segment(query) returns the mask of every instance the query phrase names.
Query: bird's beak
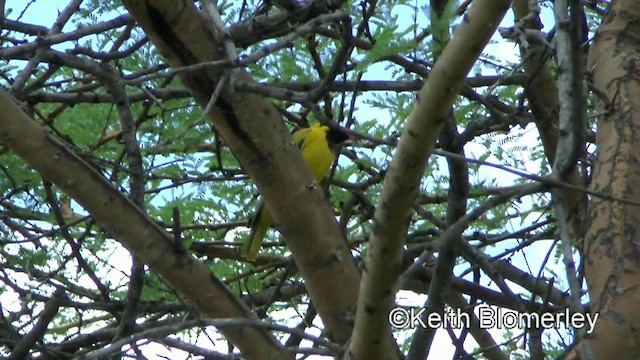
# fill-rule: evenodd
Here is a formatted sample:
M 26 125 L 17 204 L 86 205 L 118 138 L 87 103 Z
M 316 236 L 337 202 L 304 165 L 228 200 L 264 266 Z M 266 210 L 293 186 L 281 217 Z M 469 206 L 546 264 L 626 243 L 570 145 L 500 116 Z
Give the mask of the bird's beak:
M 347 133 L 348 139 L 342 142 L 341 145 L 344 146 L 350 146 L 354 145 L 357 140 L 358 139 L 354 136 L 350 134 L 348 134 Z
M 347 137 L 348 138 L 344 141 L 342 143 L 343 146 L 351 146 L 355 144 L 358 140 L 358 137 L 351 133 L 345 132 L 345 134 Z

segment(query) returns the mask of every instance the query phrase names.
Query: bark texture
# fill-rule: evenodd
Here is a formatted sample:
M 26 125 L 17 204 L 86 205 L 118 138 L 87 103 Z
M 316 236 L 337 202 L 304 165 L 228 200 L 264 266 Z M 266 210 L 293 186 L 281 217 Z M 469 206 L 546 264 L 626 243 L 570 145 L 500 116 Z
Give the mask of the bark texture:
M 598 120 L 597 141 L 598 152 L 593 172 L 593 190 L 615 197 L 633 201 L 640 200 L 640 99 L 640 59 L 638 55 L 640 40 L 640 7 L 636 1 L 619 1 L 614 3 L 597 34 L 589 54 L 589 67 L 593 75 L 593 84 L 601 93 L 604 98 L 597 101 L 597 113 L 602 114 Z M 640 355 L 639 337 L 640 321 L 640 286 L 640 251 L 639 244 L 640 212 L 636 205 L 592 197 L 589 212 L 591 222 L 586 239 L 586 272 L 593 312 L 600 313 L 599 320 L 590 341 L 594 358 L 637 359 Z

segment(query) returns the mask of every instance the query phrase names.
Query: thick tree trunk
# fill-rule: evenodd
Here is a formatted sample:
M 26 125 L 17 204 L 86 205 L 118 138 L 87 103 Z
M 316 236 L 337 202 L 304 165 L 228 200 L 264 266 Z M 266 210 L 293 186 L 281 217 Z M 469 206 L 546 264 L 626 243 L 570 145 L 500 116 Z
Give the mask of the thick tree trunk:
M 597 34 L 589 55 L 589 68 L 593 76 L 593 84 L 602 96 L 597 102 L 597 113 L 601 115 L 598 122 L 597 139 L 598 154 L 593 171 L 593 187 L 595 191 L 630 201 L 640 202 L 640 118 L 640 56 L 640 7 L 636 1 L 621 0 L 614 3 Z M 596 328 L 590 339 L 594 359 L 640 359 L 639 333 L 640 325 L 640 286 L 640 208 L 636 205 L 618 201 L 592 197 L 589 211 L 591 222 L 586 238 L 586 272 L 593 312 L 601 313 Z

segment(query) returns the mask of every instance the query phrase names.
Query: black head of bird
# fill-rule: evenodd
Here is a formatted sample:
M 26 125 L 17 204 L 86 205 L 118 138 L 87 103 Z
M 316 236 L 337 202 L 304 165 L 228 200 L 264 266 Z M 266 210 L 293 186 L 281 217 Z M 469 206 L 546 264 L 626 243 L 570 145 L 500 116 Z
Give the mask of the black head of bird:
M 334 149 L 340 145 L 349 145 L 352 140 L 355 140 L 351 135 L 347 134 L 344 130 L 338 127 L 331 126 L 327 126 L 328 128 L 327 135 L 327 139 L 330 147 Z

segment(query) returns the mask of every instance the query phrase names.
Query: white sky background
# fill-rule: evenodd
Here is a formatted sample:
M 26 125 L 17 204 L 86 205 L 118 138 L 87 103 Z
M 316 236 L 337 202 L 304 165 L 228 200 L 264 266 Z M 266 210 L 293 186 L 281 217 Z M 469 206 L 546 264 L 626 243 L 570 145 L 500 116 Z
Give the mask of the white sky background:
M 67 5 L 67 1 L 37 0 L 24 14 L 22 21 L 48 27 L 52 25 L 61 9 Z M 533 274 L 537 273 L 549 247 L 549 241 L 541 241 L 530 246 L 525 253 L 519 252 L 511 258 L 513 264 L 525 270 L 528 266 Z M 114 283 L 120 283 L 123 274 L 129 272 L 130 266 L 129 254 L 125 249 L 114 249 L 114 255 L 111 259 L 121 259 L 119 263 L 110 263 L 115 269 L 104 268 L 97 272 L 99 276 L 114 277 Z M 517 63 L 519 58 L 517 46 L 510 44 L 505 44 L 497 33 L 493 38 L 494 42 L 484 50 L 499 59 Z M 450 359 L 455 349 L 445 331 L 439 330 L 436 336 L 429 359 Z M 367 95 L 362 95 L 356 116 L 361 121 L 375 120 L 380 121 L 389 121 L 389 114 L 384 114 L 378 109 L 369 109 L 362 101 Z M 511 185 L 517 176 L 492 168 L 482 166 L 480 177 L 497 178 L 500 182 L 496 185 Z M 419 295 L 406 291 L 400 291 L 397 298 L 399 305 L 422 307 L 427 295 Z M 143 347 L 148 358 L 163 358 L 153 354 L 184 358 L 184 353 L 175 352 L 168 354 L 166 348 L 154 344 Z M 382 65 L 375 65 L 364 75 L 363 80 L 378 80 L 388 78 Z M 15 19 L 28 1 L 20 0 L 7 0 L 6 8 L 13 8 L 13 13 L 9 15 L 9 19 Z M 393 9 L 400 19 L 406 19 L 408 27 L 411 23 L 413 12 L 409 7 L 400 5 Z M 530 126 L 525 136 L 521 139 L 521 143 L 535 145 L 538 141 L 538 132 Z M 547 31 L 553 23 L 553 16 L 550 9 L 542 8 L 542 19 Z M 516 245 L 515 241 L 503 243 L 487 251 L 492 254 L 496 254 Z M 474 147 L 479 155 L 483 149 L 480 145 L 468 144 L 465 148 L 468 157 L 474 157 Z M 4 294 L 1 299 L 3 304 L 19 306 L 19 302 L 9 294 Z M 546 265 L 559 274 L 565 274 L 562 264 L 550 264 Z M 513 26 L 513 16 L 510 11 L 501 26 Z M 497 343 L 502 342 L 502 331 L 493 329 L 492 334 Z M 464 347 L 471 353 L 477 345 L 472 340 L 467 340 Z M 511 230 L 522 227 L 521 219 L 514 220 L 513 228 L 504 230 Z M 458 275 L 467 268 L 466 264 L 455 268 Z M 538 172 L 538 165 L 532 164 L 532 169 L 522 169 L 534 173 Z M 292 318 L 293 314 L 281 312 L 282 319 Z M 217 342 L 222 352 L 226 351 L 226 344 Z M 198 342 L 202 345 L 210 343 L 201 336 Z M 426 22 L 425 14 L 419 14 L 423 26 Z M 430 161 L 444 161 L 444 159 L 432 156 Z M 73 25 L 69 22 L 64 30 L 72 29 Z M 500 163 L 497 159 L 490 158 L 486 161 Z M 516 293 L 524 291 L 515 286 L 513 288 Z M 523 153 L 520 158 L 526 158 L 528 154 Z M 494 140 L 500 139 L 500 134 Z M 485 285 L 487 279 L 483 276 Z M 94 287 L 89 282 L 88 287 Z M 467 339 L 473 339 L 469 335 Z

